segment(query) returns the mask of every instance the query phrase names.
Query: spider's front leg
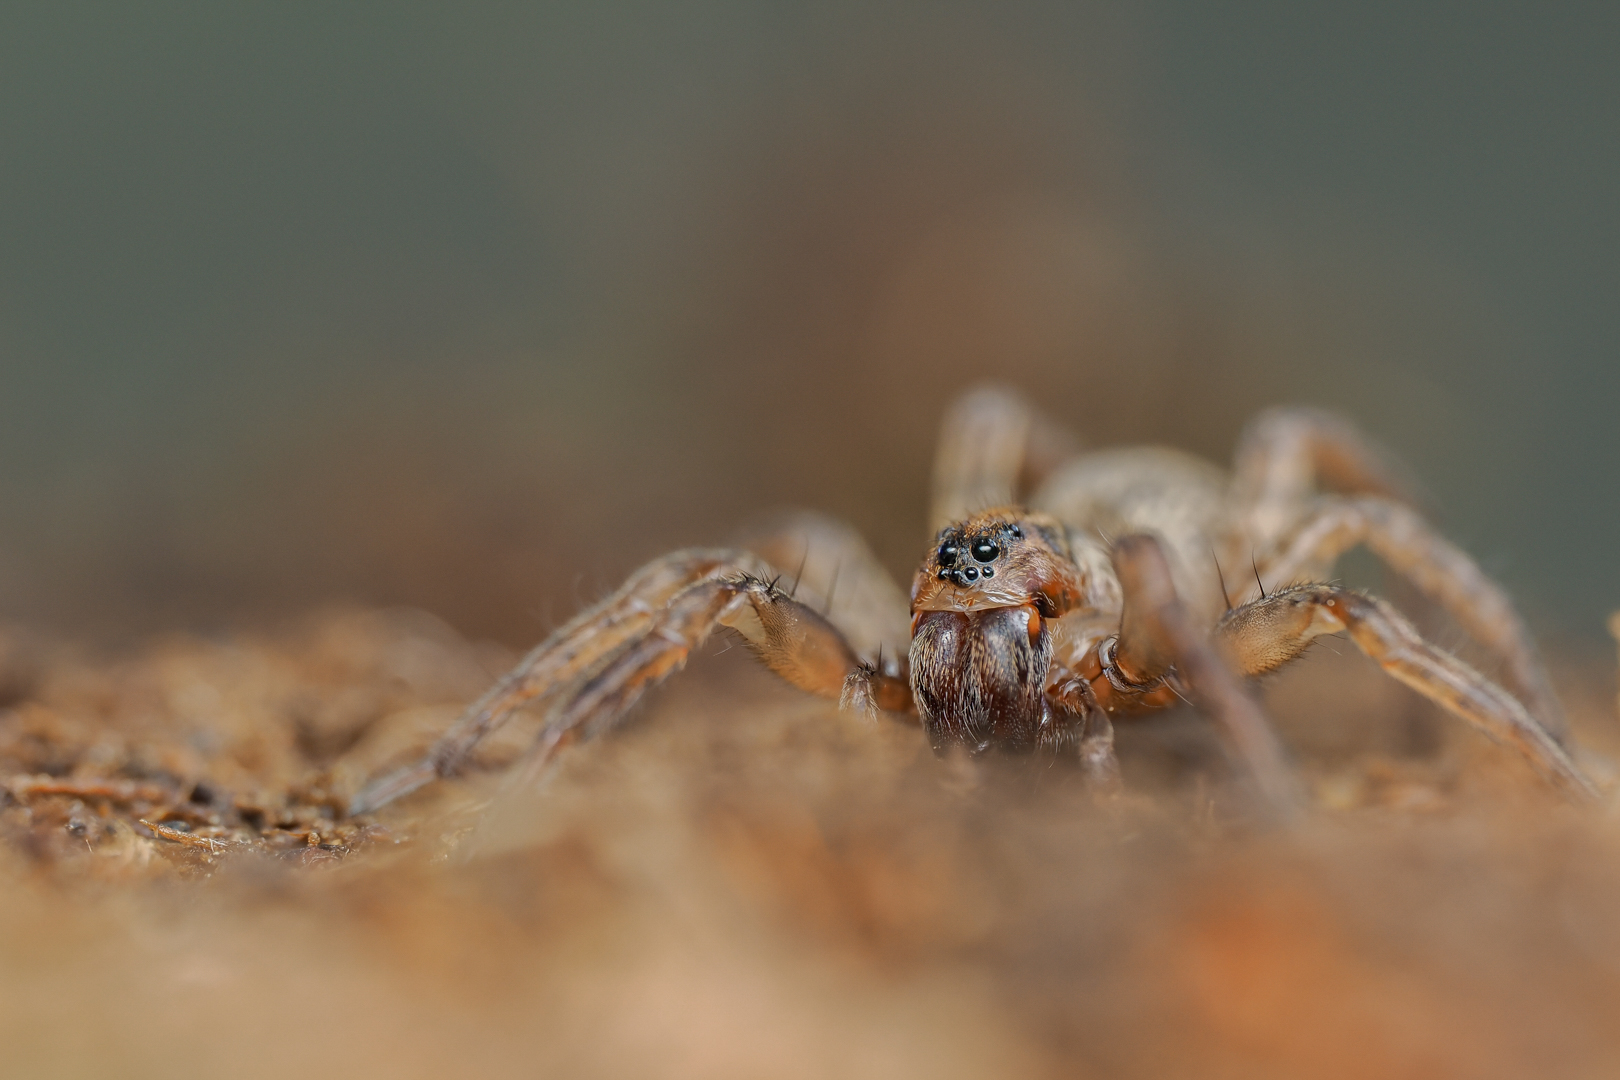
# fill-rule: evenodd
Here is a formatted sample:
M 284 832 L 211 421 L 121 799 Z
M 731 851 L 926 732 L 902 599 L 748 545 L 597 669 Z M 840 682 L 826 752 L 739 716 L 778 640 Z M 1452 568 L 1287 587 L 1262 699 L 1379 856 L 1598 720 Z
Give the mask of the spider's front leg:
M 904 712 L 910 708 L 909 686 L 901 679 L 876 673 L 858 657 L 838 629 L 822 615 L 788 595 L 774 583 L 745 571 L 701 581 L 676 595 L 649 628 L 576 688 L 548 719 L 542 743 L 596 734 L 622 716 L 645 692 L 682 667 L 690 655 L 720 626 L 736 631 L 764 664 L 796 688 L 828 698 L 840 699 L 851 676 L 870 671 L 876 705 L 888 711 Z
M 1112 561 L 1125 599 L 1117 638 L 1097 649 L 1105 682 L 1099 685 L 1117 694 L 1151 694 L 1174 670 L 1187 684 L 1197 705 L 1217 722 L 1245 761 L 1255 782 L 1275 813 L 1286 818 L 1296 812 L 1302 800 L 1295 777 L 1261 707 L 1215 651 L 1209 639 L 1193 623 L 1176 591 L 1169 566 L 1159 541 L 1151 535 L 1137 534 L 1119 538 L 1112 547 Z
M 1282 584 L 1322 578 L 1343 554 L 1361 543 L 1455 618 L 1473 638 L 1486 646 L 1502 663 L 1507 681 L 1543 727 L 1561 742 L 1568 743 L 1568 723 L 1532 639 L 1507 595 L 1466 553 L 1440 536 L 1416 511 L 1391 499 L 1375 496 L 1325 496 L 1312 501 L 1294 529 L 1262 563 L 1265 575 Z
M 454 774 L 479 743 L 504 724 L 515 711 L 566 686 L 645 629 L 676 593 L 700 580 L 739 565 L 739 555 L 747 569 L 764 570 L 764 566 L 745 553 L 723 550 L 689 549 L 668 554 L 639 568 L 618 590 L 553 632 L 464 712 L 421 761 L 373 781 L 351 801 L 350 814 L 370 812 L 437 779 Z
M 867 671 L 874 705 L 895 712 L 910 711 L 909 687 L 903 677 L 868 670 L 835 625 L 767 580 L 768 566 L 745 551 L 692 550 L 673 553 L 641 568 L 622 588 L 554 633 L 467 711 L 420 761 L 372 782 L 351 801 L 350 814 L 370 812 L 436 779 L 453 774 L 475 747 L 518 709 L 535 702 L 555 701 L 539 737 L 534 759 L 538 766 L 566 741 L 593 734 L 616 720 L 648 690 L 679 669 L 718 626 L 735 630 L 767 666 L 797 688 L 836 699 L 843 694 L 846 681 Z
M 1216 628 L 1216 640 L 1237 669 L 1248 675 L 1264 674 L 1299 656 L 1316 636 L 1346 631 L 1358 647 L 1394 677 L 1461 718 L 1496 741 L 1516 748 L 1544 778 L 1566 793 L 1579 798 L 1596 798 L 1599 792 L 1579 770 L 1561 744 L 1511 694 L 1447 652 L 1425 641 L 1408 621 L 1384 601 L 1332 585 L 1316 584 L 1290 587 L 1227 612 Z

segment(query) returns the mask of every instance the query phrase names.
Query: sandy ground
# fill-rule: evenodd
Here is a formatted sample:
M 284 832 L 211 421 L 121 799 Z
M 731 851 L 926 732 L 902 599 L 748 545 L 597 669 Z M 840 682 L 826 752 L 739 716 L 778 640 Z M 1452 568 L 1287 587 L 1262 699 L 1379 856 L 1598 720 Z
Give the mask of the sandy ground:
M 0 652 L 0 876 L 0 1037 L 8 1076 L 684 1077 L 1606 1077 L 1620 1075 L 1620 822 L 1612 809 L 1574 810 L 1544 791 L 1520 763 L 1438 715 L 1355 656 L 1319 650 L 1265 690 L 1318 803 L 1301 826 L 1269 832 L 1252 823 L 1209 729 L 1193 714 L 1162 716 L 1120 731 L 1129 796 L 1100 803 L 1069 770 L 938 762 L 906 726 L 870 723 L 778 685 L 737 649 L 713 648 L 614 734 L 577 749 L 537 788 L 503 781 L 533 722 L 517 722 L 472 772 L 355 823 L 340 808 L 364 777 L 416 751 L 513 659 L 504 649 L 470 643 L 422 613 L 342 610 L 317 614 L 274 633 L 162 640 L 127 656 L 88 655 L 11 629 Z M 1584 743 L 1613 756 L 1620 751 L 1607 668 L 1559 673 Z

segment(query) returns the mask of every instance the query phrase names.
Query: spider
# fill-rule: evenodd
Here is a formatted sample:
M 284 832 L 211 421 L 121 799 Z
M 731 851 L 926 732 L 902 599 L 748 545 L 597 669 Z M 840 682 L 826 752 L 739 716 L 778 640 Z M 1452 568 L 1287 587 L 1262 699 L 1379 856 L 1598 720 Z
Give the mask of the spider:
M 1268 673 L 1300 655 L 1317 636 L 1343 633 L 1391 675 L 1499 742 L 1513 747 L 1546 781 L 1577 800 L 1598 794 L 1573 761 L 1565 718 L 1525 627 L 1502 590 L 1410 506 L 1384 457 L 1349 423 L 1321 410 L 1287 406 L 1262 413 L 1244 429 L 1230 473 L 1194 456 L 1161 447 L 1074 453 L 1068 434 L 1009 390 L 986 386 L 961 397 L 945 417 L 935 465 L 931 509 L 936 536 L 905 598 L 855 531 L 818 515 L 794 515 L 735 549 L 687 549 L 660 557 L 635 572 L 621 588 L 553 633 L 466 711 L 420 762 L 372 781 L 351 802 L 351 814 L 370 812 L 460 767 L 477 744 L 521 706 L 547 707 L 529 767 L 537 770 L 567 744 L 611 727 L 645 692 L 672 675 L 718 627 L 737 633 L 764 665 L 795 687 L 868 713 L 887 713 L 919 725 L 936 752 L 1069 754 L 1099 783 L 1118 785 L 1112 720 L 1190 699 L 1225 732 L 1269 806 L 1288 813 L 1302 802 L 1296 781 L 1244 678 Z M 1324 582 L 1340 555 L 1362 544 L 1444 609 L 1500 663 L 1507 689 L 1422 638 L 1409 621 L 1383 599 Z M 1252 560 L 1255 584 L 1231 597 L 1219 567 Z M 782 569 L 798 564 L 789 588 Z

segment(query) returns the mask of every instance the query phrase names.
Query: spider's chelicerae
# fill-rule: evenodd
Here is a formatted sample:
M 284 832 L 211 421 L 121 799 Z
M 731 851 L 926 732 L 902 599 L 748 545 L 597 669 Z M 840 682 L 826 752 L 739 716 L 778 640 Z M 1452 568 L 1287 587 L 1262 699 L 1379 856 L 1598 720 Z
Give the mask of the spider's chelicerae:
M 478 743 L 520 706 L 541 704 L 547 712 L 530 764 L 547 762 L 566 743 L 604 730 L 721 626 L 739 634 L 762 662 L 796 688 L 918 723 L 934 749 L 1074 754 L 1096 780 L 1115 783 L 1112 718 L 1191 699 L 1225 731 L 1274 807 L 1297 805 L 1296 785 L 1264 716 L 1243 681 L 1294 660 L 1317 636 L 1345 633 L 1389 674 L 1519 753 L 1543 778 L 1576 799 L 1596 791 L 1572 760 L 1564 716 L 1524 625 L 1500 588 L 1407 504 L 1380 455 L 1346 421 L 1316 410 L 1286 407 L 1261 414 L 1244 432 L 1231 473 L 1176 450 L 1144 447 L 1067 455 L 1068 436 L 1007 391 L 987 387 L 964 396 L 946 416 L 935 467 L 932 514 L 936 536 L 905 598 L 855 532 L 818 516 L 800 514 L 742 548 L 680 550 L 641 567 L 619 590 L 557 630 L 467 711 L 420 763 L 373 781 L 352 802 L 352 813 L 371 811 L 459 767 Z M 1362 544 L 1444 609 L 1501 664 L 1506 689 L 1427 641 L 1385 600 L 1323 582 L 1340 556 Z M 1219 567 L 1253 564 L 1254 584 L 1230 596 Z

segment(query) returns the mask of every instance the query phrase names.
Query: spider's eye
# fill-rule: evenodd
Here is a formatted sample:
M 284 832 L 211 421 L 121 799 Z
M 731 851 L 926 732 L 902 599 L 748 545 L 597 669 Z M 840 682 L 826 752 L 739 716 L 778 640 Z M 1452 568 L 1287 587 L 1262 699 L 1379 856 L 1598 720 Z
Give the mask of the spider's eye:
M 1000 555 L 1000 547 L 991 540 L 979 540 L 973 544 L 971 551 L 973 558 L 980 562 L 991 562 Z
M 960 553 L 958 545 L 954 542 L 948 541 L 939 548 L 938 555 L 938 562 L 943 567 L 948 567 L 954 565 Z
M 958 572 L 959 580 L 966 582 L 973 582 L 979 577 L 979 570 L 975 567 L 970 566 Z

